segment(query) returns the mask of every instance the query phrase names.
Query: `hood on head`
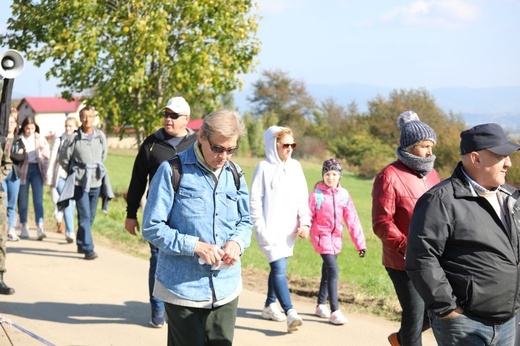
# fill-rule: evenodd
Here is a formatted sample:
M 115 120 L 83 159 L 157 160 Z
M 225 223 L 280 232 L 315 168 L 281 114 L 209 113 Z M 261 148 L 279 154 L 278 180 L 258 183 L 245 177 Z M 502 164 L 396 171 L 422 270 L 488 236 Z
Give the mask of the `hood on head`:
M 269 162 L 276 163 L 281 163 L 281 160 L 278 155 L 276 148 L 276 134 L 282 130 L 282 127 L 278 126 L 270 126 L 264 133 L 264 145 L 266 158 Z

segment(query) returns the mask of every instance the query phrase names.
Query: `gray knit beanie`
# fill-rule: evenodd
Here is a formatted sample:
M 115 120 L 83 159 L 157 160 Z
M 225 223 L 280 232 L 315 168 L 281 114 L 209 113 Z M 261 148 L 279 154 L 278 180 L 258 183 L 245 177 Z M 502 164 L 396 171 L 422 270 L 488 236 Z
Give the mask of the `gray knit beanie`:
M 437 139 L 434 130 L 430 126 L 425 123 L 421 122 L 416 112 L 408 110 L 399 115 L 397 122 L 397 126 L 401 132 L 400 139 L 400 147 L 403 149 L 407 149 L 420 142 L 427 140 L 431 140 L 436 145 Z

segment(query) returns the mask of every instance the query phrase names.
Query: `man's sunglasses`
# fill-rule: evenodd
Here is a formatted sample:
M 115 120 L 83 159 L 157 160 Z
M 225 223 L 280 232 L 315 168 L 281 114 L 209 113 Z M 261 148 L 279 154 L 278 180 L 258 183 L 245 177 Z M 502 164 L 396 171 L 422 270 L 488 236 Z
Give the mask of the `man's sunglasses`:
M 163 116 L 165 118 L 169 118 L 174 120 L 179 118 L 179 117 L 183 115 L 174 112 L 170 112 L 164 111 Z
M 210 146 L 211 151 L 215 153 L 221 154 L 226 151 L 227 155 L 232 155 L 240 148 L 237 146 L 233 148 L 224 148 L 220 146 L 216 146 L 212 144 L 208 137 L 207 139 Z
M 283 148 L 286 149 L 290 147 L 293 149 L 296 149 L 294 148 L 298 145 L 295 143 L 282 143 Z

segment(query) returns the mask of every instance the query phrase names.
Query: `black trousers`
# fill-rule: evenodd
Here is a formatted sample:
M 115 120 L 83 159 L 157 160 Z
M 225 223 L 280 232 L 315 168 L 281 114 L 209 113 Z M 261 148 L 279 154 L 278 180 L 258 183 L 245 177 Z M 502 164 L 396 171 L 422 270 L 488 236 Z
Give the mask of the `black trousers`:
M 168 317 L 168 346 L 231 346 L 233 342 L 234 332 L 238 303 L 238 298 L 222 306 L 210 309 L 194 308 L 175 305 L 168 303 L 164 303 L 166 312 Z

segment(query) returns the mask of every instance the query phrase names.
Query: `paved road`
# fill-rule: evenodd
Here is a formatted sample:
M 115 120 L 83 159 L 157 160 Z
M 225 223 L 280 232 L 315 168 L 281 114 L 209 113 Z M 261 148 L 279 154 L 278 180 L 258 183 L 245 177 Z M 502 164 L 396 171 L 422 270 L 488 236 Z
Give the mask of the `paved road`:
M 48 238 L 43 241 L 29 240 L 8 243 L 6 282 L 17 290 L 13 296 L 0 296 L 0 315 L 39 337 L 40 341 L 13 326 L 7 331 L 13 344 L 19 346 L 43 345 L 45 340 L 50 345 L 86 345 L 99 346 L 166 345 L 166 328 L 156 329 L 149 327 L 149 306 L 147 294 L 147 278 L 148 262 L 106 247 L 95 246 L 100 257 L 93 261 L 84 261 L 82 255 L 75 253 L 75 244 L 66 244 L 59 233 L 48 232 Z M 350 322 L 343 326 L 334 326 L 314 316 L 314 302 L 308 299 L 294 297 L 294 305 L 304 319 L 304 325 L 295 333 L 287 334 L 285 322 L 264 321 L 260 317 L 261 307 L 265 298 L 263 286 L 258 292 L 245 290 L 240 299 L 234 345 L 388 345 L 386 337 L 398 328 L 397 323 L 373 316 L 348 312 L 348 306 L 342 308 Z M 430 331 L 423 338 L 425 346 L 436 345 Z M 11 345 L 5 334 L 0 328 L 0 345 Z

